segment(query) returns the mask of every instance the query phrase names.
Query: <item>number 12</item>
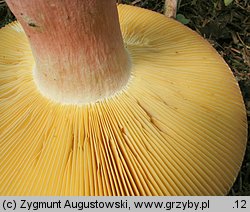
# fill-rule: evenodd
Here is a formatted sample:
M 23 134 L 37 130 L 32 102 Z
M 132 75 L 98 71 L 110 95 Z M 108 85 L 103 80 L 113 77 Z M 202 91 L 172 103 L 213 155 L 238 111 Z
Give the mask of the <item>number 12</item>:
M 237 200 L 235 201 L 236 207 L 237 208 L 246 208 L 246 200 L 239 200 L 241 201 Z

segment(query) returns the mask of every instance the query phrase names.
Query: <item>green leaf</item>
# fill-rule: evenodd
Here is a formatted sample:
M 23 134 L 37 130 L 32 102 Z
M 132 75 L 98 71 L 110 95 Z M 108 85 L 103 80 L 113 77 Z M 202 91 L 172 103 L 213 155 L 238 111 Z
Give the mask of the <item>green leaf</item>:
M 233 0 L 224 0 L 225 7 L 226 6 L 227 6 L 233 2 Z
M 190 19 L 188 19 L 182 14 L 177 14 L 176 16 L 176 20 L 180 22 L 185 25 L 189 23 L 190 21 Z

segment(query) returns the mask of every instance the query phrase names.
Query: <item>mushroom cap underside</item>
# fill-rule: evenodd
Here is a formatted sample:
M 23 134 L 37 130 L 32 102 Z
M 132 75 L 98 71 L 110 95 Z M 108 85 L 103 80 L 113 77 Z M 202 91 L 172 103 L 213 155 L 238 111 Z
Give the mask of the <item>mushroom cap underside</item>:
M 40 94 L 33 80 L 32 70 L 34 65 L 34 59 L 26 36 L 18 22 L 11 23 L 0 30 L 0 195 L 225 195 L 233 184 L 241 165 L 245 149 L 247 128 L 244 103 L 238 85 L 229 68 L 215 50 L 202 38 L 191 30 L 177 22 L 154 12 L 135 7 L 119 5 L 118 10 L 124 42 L 132 62 L 132 75 L 128 85 L 114 96 L 95 103 L 80 105 L 64 105 L 51 101 Z

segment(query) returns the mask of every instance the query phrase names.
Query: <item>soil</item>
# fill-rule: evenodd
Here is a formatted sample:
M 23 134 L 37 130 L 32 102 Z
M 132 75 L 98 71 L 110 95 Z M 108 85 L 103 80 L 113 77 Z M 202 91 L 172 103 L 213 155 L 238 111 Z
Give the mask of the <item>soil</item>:
M 247 110 L 248 122 L 248 127 L 250 123 L 250 4 L 249 0 L 235 0 L 229 5 L 226 7 L 223 0 L 212 0 L 208 1 L 202 0 L 179 0 L 178 4 L 177 17 L 181 17 L 180 21 L 199 33 L 210 42 L 213 46 L 221 55 L 229 65 L 235 76 L 240 86 Z M 229 194 L 227 195 L 250 195 L 250 145 L 249 126 L 248 129 L 248 143 L 244 160 L 237 179 Z M 164 0 L 120 0 L 117 2 L 146 8 L 160 13 L 164 13 Z M 4 26 L 7 23 L 15 20 L 15 18 L 8 8 L 6 4 L 3 0 L 0 0 L 0 27 Z

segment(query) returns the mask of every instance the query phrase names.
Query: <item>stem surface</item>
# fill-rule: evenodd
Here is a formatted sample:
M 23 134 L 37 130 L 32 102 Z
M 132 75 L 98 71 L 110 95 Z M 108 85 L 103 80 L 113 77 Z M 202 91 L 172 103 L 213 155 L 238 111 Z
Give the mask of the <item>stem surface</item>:
M 39 89 L 44 96 L 61 103 L 73 104 L 94 102 L 112 95 L 123 88 L 127 83 L 130 76 L 130 63 L 128 54 L 124 47 L 120 29 L 116 4 L 115 0 L 87 0 L 83 1 L 77 0 L 7 0 L 7 3 L 23 27 L 24 30 L 29 39 L 36 65 L 34 68 L 34 79 Z

